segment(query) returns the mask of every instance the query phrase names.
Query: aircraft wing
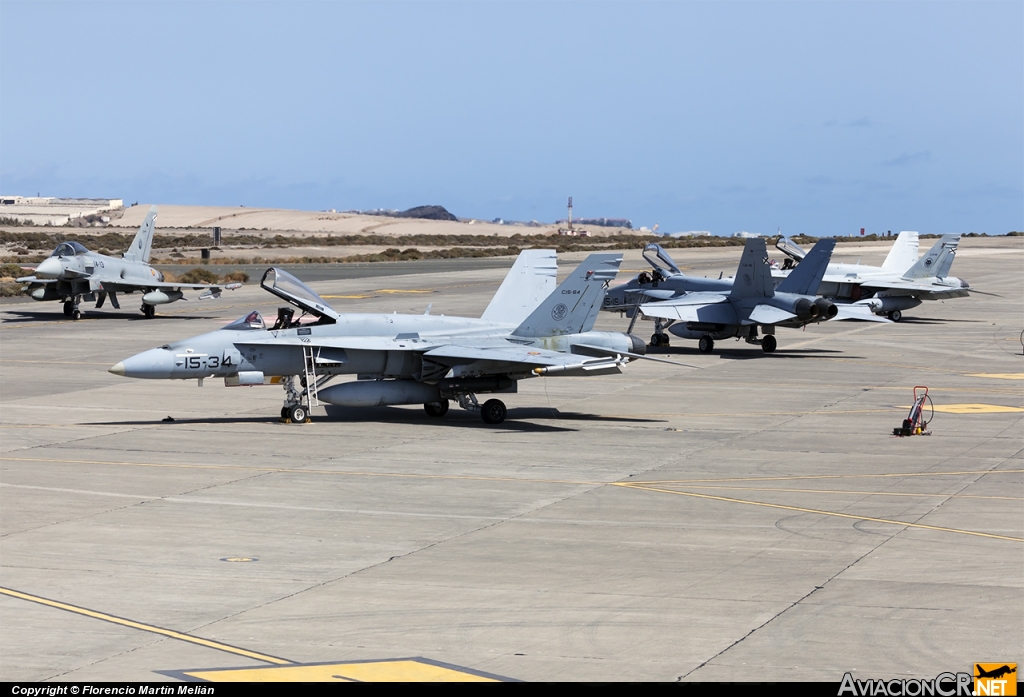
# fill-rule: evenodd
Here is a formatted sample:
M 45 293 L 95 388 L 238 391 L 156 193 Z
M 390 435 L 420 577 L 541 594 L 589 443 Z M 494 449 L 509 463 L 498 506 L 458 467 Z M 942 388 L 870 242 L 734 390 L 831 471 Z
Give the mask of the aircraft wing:
M 108 292 L 128 292 L 140 290 L 179 290 L 183 289 L 196 290 L 208 290 L 226 288 L 225 284 L 198 284 L 175 282 L 151 282 L 139 283 L 119 282 L 101 281 L 101 290 Z
M 736 313 L 726 296 L 709 293 L 692 293 L 678 298 L 662 302 L 644 304 L 639 307 L 644 316 L 658 318 L 689 322 L 697 322 L 734 325 L 739 323 Z
M 621 372 L 619 367 L 629 361 L 628 357 L 614 356 L 592 357 L 554 351 L 527 346 L 506 346 L 478 347 L 453 344 L 432 349 L 423 354 L 425 366 L 428 362 L 450 366 L 484 363 L 493 365 L 495 369 L 513 372 L 531 372 L 538 375 L 563 372 L 576 375 L 603 374 L 610 372 Z
M 879 279 L 866 280 L 861 283 L 861 287 L 875 291 L 901 291 L 916 294 L 928 294 L 940 298 L 965 297 L 969 295 L 969 288 L 957 287 L 935 283 L 923 283 L 910 281 L 896 280 L 887 281 Z

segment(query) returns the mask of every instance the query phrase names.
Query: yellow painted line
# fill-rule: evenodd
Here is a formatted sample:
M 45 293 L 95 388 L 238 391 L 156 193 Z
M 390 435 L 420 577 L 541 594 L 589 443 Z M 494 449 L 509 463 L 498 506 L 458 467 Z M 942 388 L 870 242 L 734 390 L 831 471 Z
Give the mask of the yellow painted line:
M 1000 413 L 1011 413 L 1024 412 L 1024 408 L 1000 405 L 996 405 L 975 403 L 965 403 L 963 404 L 952 404 L 936 405 L 933 410 L 940 413 L 963 414 Z M 909 409 L 910 405 L 898 407 L 902 409 Z
M 320 297 L 324 299 L 364 299 L 374 297 L 371 295 L 357 294 L 355 295 L 321 295 Z
M 740 487 L 717 485 L 702 485 L 688 484 L 687 488 L 710 489 L 745 490 L 763 492 L 777 492 L 802 493 L 852 495 L 911 497 L 929 497 L 938 498 L 979 499 L 1024 501 L 1023 497 L 970 495 L 962 494 L 889 492 L 877 492 L 853 490 L 829 490 L 762 487 Z
M 937 472 L 882 473 L 866 474 L 824 475 L 807 475 L 760 477 L 742 477 L 711 479 L 668 480 L 652 480 L 640 482 L 628 482 L 626 483 L 655 484 L 685 484 L 689 485 L 711 483 L 726 482 L 765 481 L 779 481 L 813 479 L 842 479 L 887 478 L 978 475 L 1005 473 L 1024 473 L 1024 469 L 961 471 Z
M 965 374 L 970 377 L 977 377 L 998 379 L 1017 380 L 1024 380 L 1024 373 L 971 373 L 973 374 Z M 1017 340 L 1015 337 L 1013 340 Z
M 411 289 L 407 290 L 391 289 L 380 289 L 374 292 L 386 294 L 427 294 L 436 292 L 435 290 L 423 289 Z
M 182 675 L 213 682 L 499 682 L 496 678 L 480 675 L 453 667 L 446 666 L 415 659 L 399 659 L 383 661 L 295 665 L 279 667 L 261 667 L 217 670 L 198 670 L 182 671 Z
M 280 665 L 292 664 L 292 661 L 240 648 L 180 632 L 142 623 L 108 614 L 6 588 L 0 586 L 0 594 L 40 604 L 80 615 L 113 623 L 119 625 L 168 637 L 174 639 L 257 660 Z
M 637 489 L 704 499 L 786 510 L 821 515 L 825 516 L 867 521 L 900 526 L 931 530 L 1019 542 L 1024 542 L 1024 538 L 1019 538 L 975 531 L 958 529 L 880 518 L 778 504 L 724 497 L 694 492 L 680 491 L 643 486 L 636 484 L 620 482 L 614 485 L 624 488 Z

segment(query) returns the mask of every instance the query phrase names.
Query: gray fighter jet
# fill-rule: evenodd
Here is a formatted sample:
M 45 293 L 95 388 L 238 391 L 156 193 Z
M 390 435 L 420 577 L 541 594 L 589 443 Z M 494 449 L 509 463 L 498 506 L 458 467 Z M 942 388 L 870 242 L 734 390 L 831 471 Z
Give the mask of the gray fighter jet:
M 201 299 L 219 297 L 223 288 L 232 290 L 241 286 L 239 282 L 222 286 L 173 282 L 164 282 L 163 274 L 148 264 L 151 253 L 157 208 L 153 205 L 127 251 L 119 259 L 90 251 L 78 242 L 70 241 L 61 243 L 50 256 L 37 266 L 33 275 L 15 280 L 28 284 L 26 291 L 36 301 L 62 301 L 65 315 L 77 320 L 82 316 L 79 306 L 83 299 L 90 303 L 95 300 L 97 309 L 101 308 L 109 295 L 112 307 L 119 309 L 118 294 L 143 293 L 141 310 L 146 319 L 155 316 L 155 306 L 174 302 L 183 298 L 183 289 L 202 290 Z
M 592 331 L 608 282 L 616 275 L 622 256 L 617 253 L 591 254 L 553 293 L 554 252 L 545 249 L 523 251 L 480 319 L 423 314 L 338 314 L 307 285 L 278 268 L 267 269 L 260 286 L 303 311 L 296 321 L 292 307 L 279 308 L 277 322 L 268 327 L 258 312 L 253 312 L 222 329 L 140 353 L 113 366 L 109 371 L 119 376 L 156 379 L 199 379 L 223 376 L 227 385 L 283 384 L 286 394 L 281 418 L 295 423 L 307 420 L 310 407 L 323 403 L 359 407 L 422 403 L 428 416 L 442 417 L 453 399 L 464 409 L 479 411 L 486 424 L 499 424 L 506 418 L 506 405 L 497 398 L 478 404 L 477 393 L 515 393 L 518 381 L 543 375 L 588 376 L 618 373 L 631 358 L 644 358 L 644 342 L 625 333 Z M 357 375 L 357 380 L 329 386 L 325 384 L 337 375 Z
M 715 340 L 733 337 L 744 338 L 749 344 L 760 344 L 764 352 L 771 353 L 776 349 L 775 326 L 800 328 L 810 323 L 837 318 L 840 310 L 833 302 L 814 296 L 824 274 L 836 242 L 833 238 L 820 240 L 799 265 L 776 289 L 773 285 L 765 241 L 761 238 L 753 238 L 746 241 L 736 276 L 733 280 L 701 281 L 706 288 L 677 295 L 679 289 L 661 289 L 640 284 L 641 288 L 632 292 L 643 299 L 658 298 L 654 294 L 660 289 L 672 294 L 671 299 L 634 304 L 634 311 L 658 320 L 652 344 L 668 344 L 665 329 L 679 337 L 698 340 L 700 352 L 708 353 L 713 350 Z M 757 336 L 759 326 L 764 335 L 762 339 Z
M 903 311 L 920 305 L 923 300 L 943 300 L 970 296 L 970 285 L 967 281 L 949 275 L 957 250 L 961 234 L 945 234 L 918 260 L 919 234 L 913 231 L 901 231 L 881 267 L 868 266 L 859 264 L 830 264 L 816 293 L 838 303 L 848 304 L 851 310 L 866 310 L 877 315 L 884 315 L 894 322 L 900 321 Z M 800 263 L 806 253 L 788 238 L 781 237 L 775 246 L 787 255 L 783 268 L 773 270 L 772 275 L 777 281 L 789 274 L 791 268 Z

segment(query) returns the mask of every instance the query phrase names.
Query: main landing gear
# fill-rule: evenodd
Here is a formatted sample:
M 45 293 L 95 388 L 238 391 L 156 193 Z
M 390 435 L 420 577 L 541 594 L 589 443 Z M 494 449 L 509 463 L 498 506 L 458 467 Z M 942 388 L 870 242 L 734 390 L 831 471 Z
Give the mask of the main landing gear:
M 143 303 L 140 308 L 145 318 L 152 319 L 155 315 L 155 306 Z
M 64 315 L 73 319 L 74 320 L 78 320 L 82 317 L 79 308 L 80 299 L 77 295 L 75 298 L 66 300 L 63 304 L 63 311 Z
M 670 342 L 670 338 L 665 330 L 674 322 L 673 320 L 665 321 L 656 318 L 655 323 L 655 331 L 651 338 L 650 346 L 669 346 Z
M 489 399 L 481 405 L 473 393 L 463 393 L 455 396 L 460 407 L 468 411 L 475 411 L 479 412 L 484 423 L 494 425 L 502 423 L 507 418 L 507 406 L 499 399 Z M 426 414 L 433 418 L 441 418 L 449 411 L 449 399 L 443 399 L 436 402 L 430 402 L 423 405 Z

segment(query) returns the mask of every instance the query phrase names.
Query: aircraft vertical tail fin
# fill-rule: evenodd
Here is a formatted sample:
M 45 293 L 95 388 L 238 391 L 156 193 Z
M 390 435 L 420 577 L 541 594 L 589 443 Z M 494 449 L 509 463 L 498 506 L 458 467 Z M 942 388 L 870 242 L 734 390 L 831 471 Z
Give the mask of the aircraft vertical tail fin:
M 775 292 L 783 292 L 804 295 L 816 295 L 831 258 L 836 242 L 834 238 L 819 240 L 803 259 L 777 287 Z
M 481 317 L 486 320 L 518 324 L 525 320 L 556 287 L 557 255 L 556 250 L 524 250 L 520 254 Z
M 513 335 L 524 337 L 539 337 L 582 333 L 592 329 L 603 302 L 606 290 L 606 284 L 614 278 L 622 261 L 622 253 L 592 253 L 513 331 Z
M 901 231 L 882 265 L 883 269 L 890 271 L 901 273 L 909 269 L 918 261 L 919 245 L 919 233 L 915 231 Z
M 744 249 L 734 281 L 730 297 L 735 299 L 747 297 L 774 297 L 774 292 L 765 240 L 761 238 L 751 238 L 746 241 Z
M 903 278 L 909 280 L 932 277 L 946 277 L 950 268 L 958 246 L 960 234 L 950 234 L 942 237 L 931 247 L 925 255 L 904 274 Z
M 151 254 L 155 225 L 155 221 L 157 217 L 157 206 L 153 205 L 151 208 L 128 249 L 123 255 L 124 260 L 146 263 L 148 263 Z

